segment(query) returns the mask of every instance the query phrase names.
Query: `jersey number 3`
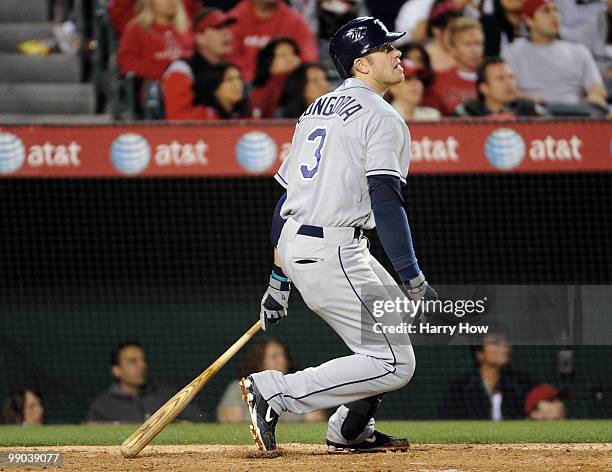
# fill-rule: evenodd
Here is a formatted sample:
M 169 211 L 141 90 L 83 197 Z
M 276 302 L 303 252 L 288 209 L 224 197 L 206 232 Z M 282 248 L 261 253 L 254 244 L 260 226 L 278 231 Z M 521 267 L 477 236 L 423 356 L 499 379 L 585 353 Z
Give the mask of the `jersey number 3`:
M 304 179 L 312 179 L 315 175 L 319 168 L 319 164 L 322 156 L 321 152 L 324 145 L 327 132 L 327 128 L 316 128 L 308 135 L 307 140 L 309 142 L 315 142 L 319 139 L 318 145 L 314 152 L 314 156 L 316 160 L 316 164 L 313 168 L 309 168 L 307 164 L 302 164 L 300 167 L 301 174 Z

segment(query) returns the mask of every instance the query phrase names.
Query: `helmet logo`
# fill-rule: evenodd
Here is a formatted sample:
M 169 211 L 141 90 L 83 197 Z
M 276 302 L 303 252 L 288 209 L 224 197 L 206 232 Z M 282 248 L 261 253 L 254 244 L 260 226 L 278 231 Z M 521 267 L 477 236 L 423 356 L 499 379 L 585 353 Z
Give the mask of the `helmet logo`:
M 367 27 L 361 27 L 353 28 L 347 32 L 347 36 L 349 37 L 351 41 L 355 42 L 359 41 L 364 38 L 367 32 Z
M 386 27 L 382 22 L 380 19 L 375 19 L 374 22 L 375 23 L 380 26 L 382 30 L 386 33 L 388 33 L 388 31 Z

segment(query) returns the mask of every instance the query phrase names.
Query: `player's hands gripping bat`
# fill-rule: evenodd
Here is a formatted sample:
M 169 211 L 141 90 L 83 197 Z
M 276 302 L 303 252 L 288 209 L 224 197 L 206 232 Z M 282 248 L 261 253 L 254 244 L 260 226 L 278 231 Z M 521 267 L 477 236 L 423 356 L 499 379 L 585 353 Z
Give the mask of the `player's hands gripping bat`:
M 270 277 L 269 285 L 261 301 L 260 318 L 261 327 L 265 331 L 269 325 L 276 323 L 287 315 L 288 304 L 291 287 L 290 281 L 285 277 L 278 275 L 273 271 Z

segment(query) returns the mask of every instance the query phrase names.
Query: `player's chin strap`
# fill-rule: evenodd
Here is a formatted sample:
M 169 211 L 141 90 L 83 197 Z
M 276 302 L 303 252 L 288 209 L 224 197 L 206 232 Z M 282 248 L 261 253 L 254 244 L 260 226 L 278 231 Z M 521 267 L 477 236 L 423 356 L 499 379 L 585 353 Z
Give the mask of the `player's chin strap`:
M 384 395 L 384 393 L 352 402 L 344 405 L 349 411 L 341 427 L 341 435 L 347 440 L 352 440 L 357 438 L 364 430 L 370 421 L 374 416 Z

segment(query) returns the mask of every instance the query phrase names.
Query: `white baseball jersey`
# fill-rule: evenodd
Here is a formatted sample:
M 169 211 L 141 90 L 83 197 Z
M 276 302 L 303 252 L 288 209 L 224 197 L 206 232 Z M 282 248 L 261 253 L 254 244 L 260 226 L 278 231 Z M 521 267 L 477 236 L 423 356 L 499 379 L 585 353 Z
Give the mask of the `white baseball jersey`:
M 410 158 L 410 134 L 407 126 L 397 111 L 379 95 L 365 81 L 351 77 L 335 90 L 315 100 L 298 120 L 290 151 L 274 178 L 289 191 L 280 215 L 285 219 L 291 216 L 299 223 L 327 227 L 360 227 L 369 229 L 375 226 L 367 184 L 367 176 L 387 174 L 397 176 L 405 184 Z

